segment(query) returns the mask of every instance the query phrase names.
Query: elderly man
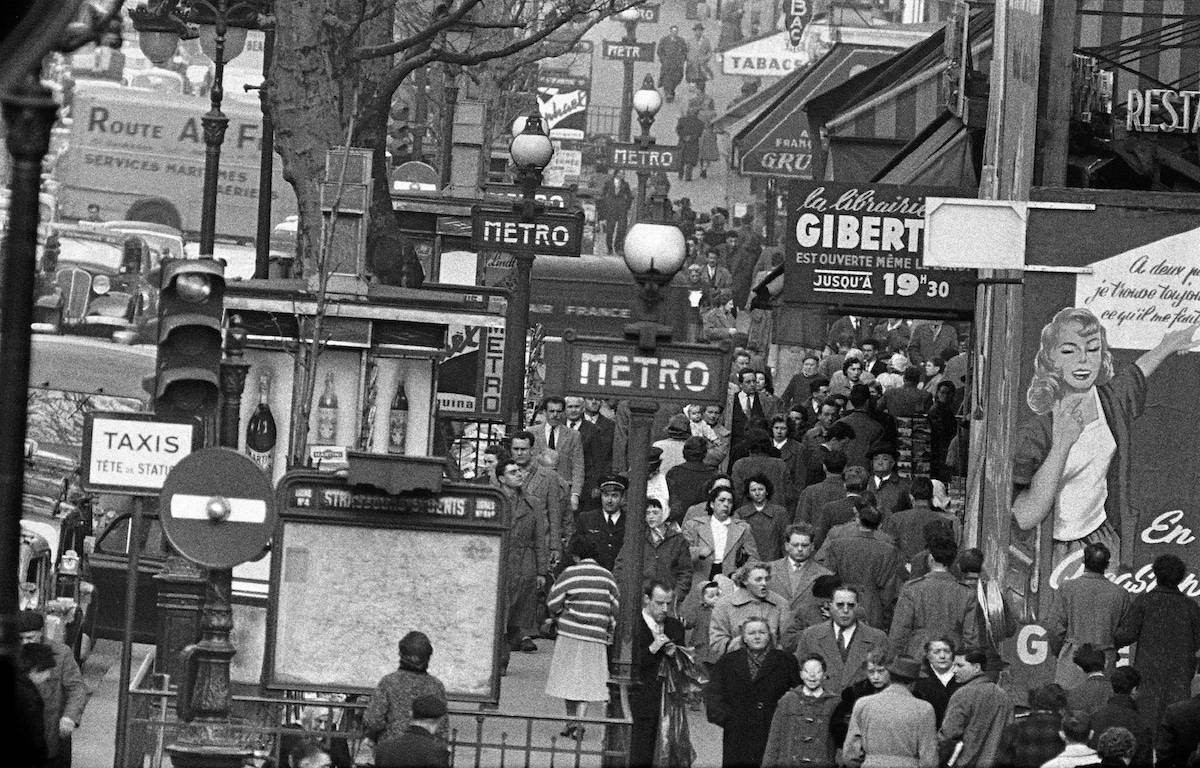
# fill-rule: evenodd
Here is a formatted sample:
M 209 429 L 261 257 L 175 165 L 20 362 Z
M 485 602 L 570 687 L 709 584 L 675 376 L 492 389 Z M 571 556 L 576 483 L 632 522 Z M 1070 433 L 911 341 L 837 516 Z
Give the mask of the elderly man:
M 22 646 L 42 646 L 40 654 L 31 654 L 35 657 L 44 657 L 44 664 L 35 664 L 28 674 L 41 696 L 43 707 L 44 734 L 47 760 L 45 765 L 54 768 L 71 765 L 72 735 L 79 725 L 90 694 L 71 649 L 62 643 L 45 637 L 44 617 L 36 611 L 25 610 L 18 613 L 16 627 Z
M 733 593 L 720 598 L 713 610 L 709 630 L 709 647 L 714 659 L 741 647 L 741 626 L 748 618 L 755 617 L 765 620 L 771 635 L 772 646 L 779 647 L 786 617 L 787 599 L 769 589 L 771 566 L 764 562 L 753 562 L 745 565 L 734 574 L 733 581 L 737 586 Z

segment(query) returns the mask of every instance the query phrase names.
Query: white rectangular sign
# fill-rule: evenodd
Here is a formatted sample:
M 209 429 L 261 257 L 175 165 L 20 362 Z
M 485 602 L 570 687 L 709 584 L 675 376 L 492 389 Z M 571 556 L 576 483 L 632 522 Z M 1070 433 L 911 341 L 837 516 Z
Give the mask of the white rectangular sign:
M 90 431 L 85 431 L 84 484 L 88 490 L 137 492 L 161 490 L 166 477 L 177 463 L 192 452 L 196 426 L 188 423 L 164 422 L 96 415 L 92 418 Z

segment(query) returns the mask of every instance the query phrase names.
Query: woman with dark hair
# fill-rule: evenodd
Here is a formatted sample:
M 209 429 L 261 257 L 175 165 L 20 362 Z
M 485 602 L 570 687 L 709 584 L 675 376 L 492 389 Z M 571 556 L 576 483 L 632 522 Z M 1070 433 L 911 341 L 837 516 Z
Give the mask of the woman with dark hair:
M 801 681 L 797 660 L 794 655 L 771 647 L 771 633 L 766 620 L 751 616 L 740 627 L 741 647 L 728 653 L 716 662 L 705 696 L 708 720 L 723 729 L 722 768 L 757 768 L 761 765 L 777 704 L 781 697 Z
M 1053 562 L 1056 567 L 1069 555 L 1096 541 L 1109 547 L 1114 563 L 1123 563 L 1131 554 L 1137 531 L 1136 514 L 1132 508 L 1130 475 L 1133 422 L 1140 416 L 1145 404 L 1147 380 L 1168 357 L 1200 348 L 1193 337 L 1200 325 L 1166 332 L 1158 344 L 1122 370 L 1116 371 L 1104 327 L 1091 311 L 1081 308 L 1064 308 L 1042 328 L 1033 376 L 1025 400 L 1036 417 L 1021 428 L 1014 458 L 1013 479 L 1015 493 L 1012 506 L 1014 519 L 1022 530 L 1029 530 L 1050 518 L 1053 526 Z
M 446 703 L 445 687 L 440 680 L 426 672 L 434 649 L 429 639 L 423 632 L 410 631 L 399 642 L 399 669 L 383 677 L 371 697 L 369 705 L 363 717 L 364 734 L 378 742 L 401 737 L 408 729 L 411 719 L 413 701 L 424 696 L 434 696 Z M 444 716 L 438 726 L 437 734 L 443 738 L 448 738 L 448 720 Z
M 688 543 L 693 566 L 692 587 L 687 597 L 687 607 L 691 608 L 700 599 L 701 585 L 719 576 L 730 577 L 744 562 L 760 559 L 750 526 L 745 522 L 733 516 L 733 493 L 730 487 L 719 485 L 712 488 L 705 506 L 706 516 L 685 521 L 683 532 Z
M 921 676 L 914 685 L 913 694 L 918 698 L 927 701 L 934 707 L 936 725 L 940 728 L 950 698 L 954 691 L 962 686 L 955 678 L 953 670 L 953 661 L 957 645 L 951 637 L 943 637 L 931 639 L 925 643 L 924 663 Z
M 762 762 L 762 766 L 786 768 L 832 768 L 837 745 L 831 735 L 833 713 L 838 704 L 838 697 L 824 688 L 826 665 L 824 658 L 818 654 L 810 654 L 803 659 L 800 666 L 801 685 L 794 688 L 780 699 L 773 717 Z
M 595 540 L 586 536 L 577 536 L 571 540 L 570 551 L 574 563 L 563 571 L 549 593 L 547 607 L 551 614 L 557 614 L 557 637 L 545 691 L 546 695 L 564 699 L 568 718 L 581 718 L 585 716 L 589 702 L 608 700 L 608 671 L 607 648 L 611 643 L 616 624 L 619 601 L 619 590 L 613 575 L 597 562 L 598 549 Z M 568 722 L 561 736 L 581 738 L 584 730 L 581 724 Z
M 779 559 L 783 553 L 784 531 L 786 527 L 786 510 L 779 504 L 770 502 L 775 489 L 771 479 L 760 473 L 747 478 L 744 484 L 743 495 L 745 501 L 736 511 L 736 517 L 744 521 L 749 525 L 753 535 L 759 557 L 770 562 Z

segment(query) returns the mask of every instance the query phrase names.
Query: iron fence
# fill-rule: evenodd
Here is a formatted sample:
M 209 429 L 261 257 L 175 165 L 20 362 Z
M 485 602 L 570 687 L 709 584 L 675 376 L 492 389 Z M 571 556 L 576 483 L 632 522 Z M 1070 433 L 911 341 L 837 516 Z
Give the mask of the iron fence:
M 627 745 L 631 726 L 629 718 L 590 717 L 572 720 L 582 725 L 585 732 L 578 738 L 560 736 L 565 717 L 536 713 L 506 712 L 484 706 L 455 702 L 450 704 L 450 763 L 453 768 L 515 767 L 532 768 L 594 768 L 624 764 L 624 751 L 611 745 Z M 239 745 L 253 753 L 258 766 L 287 766 L 286 746 L 305 740 L 317 741 L 330 750 L 348 754 L 355 765 L 373 765 L 372 752 L 362 730 L 362 716 L 370 697 L 288 692 L 281 696 L 233 695 L 229 736 Z M 128 692 L 130 711 L 126 734 L 126 752 L 117 763 L 124 768 L 163 768 L 171 765 L 166 749 L 189 727 L 175 717 L 174 704 L 176 693 L 165 676 L 152 673 L 154 653 L 150 654 L 137 672 Z M 622 711 L 629 712 L 626 690 L 620 688 Z

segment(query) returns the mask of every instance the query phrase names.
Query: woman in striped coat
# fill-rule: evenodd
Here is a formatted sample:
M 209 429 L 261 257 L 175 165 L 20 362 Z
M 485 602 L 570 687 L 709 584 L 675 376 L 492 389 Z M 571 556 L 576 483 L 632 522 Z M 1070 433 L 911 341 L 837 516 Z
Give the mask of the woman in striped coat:
M 584 718 L 590 701 L 608 701 L 608 670 L 607 647 L 612 642 L 619 602 L 619 589 L 612 574 L 596 561 L 598 550 L 595 540 L 586 536 L 575 536 L 569 549 L 575 563 L 563 571 L 550 592 L 547 603 L 551 615 L 557 614 L 557 637 L 545 691 L 546 695 L 565 699 L 568 718 Z M 583 726 L 569 722 L 562 735 L 582 739 Z

